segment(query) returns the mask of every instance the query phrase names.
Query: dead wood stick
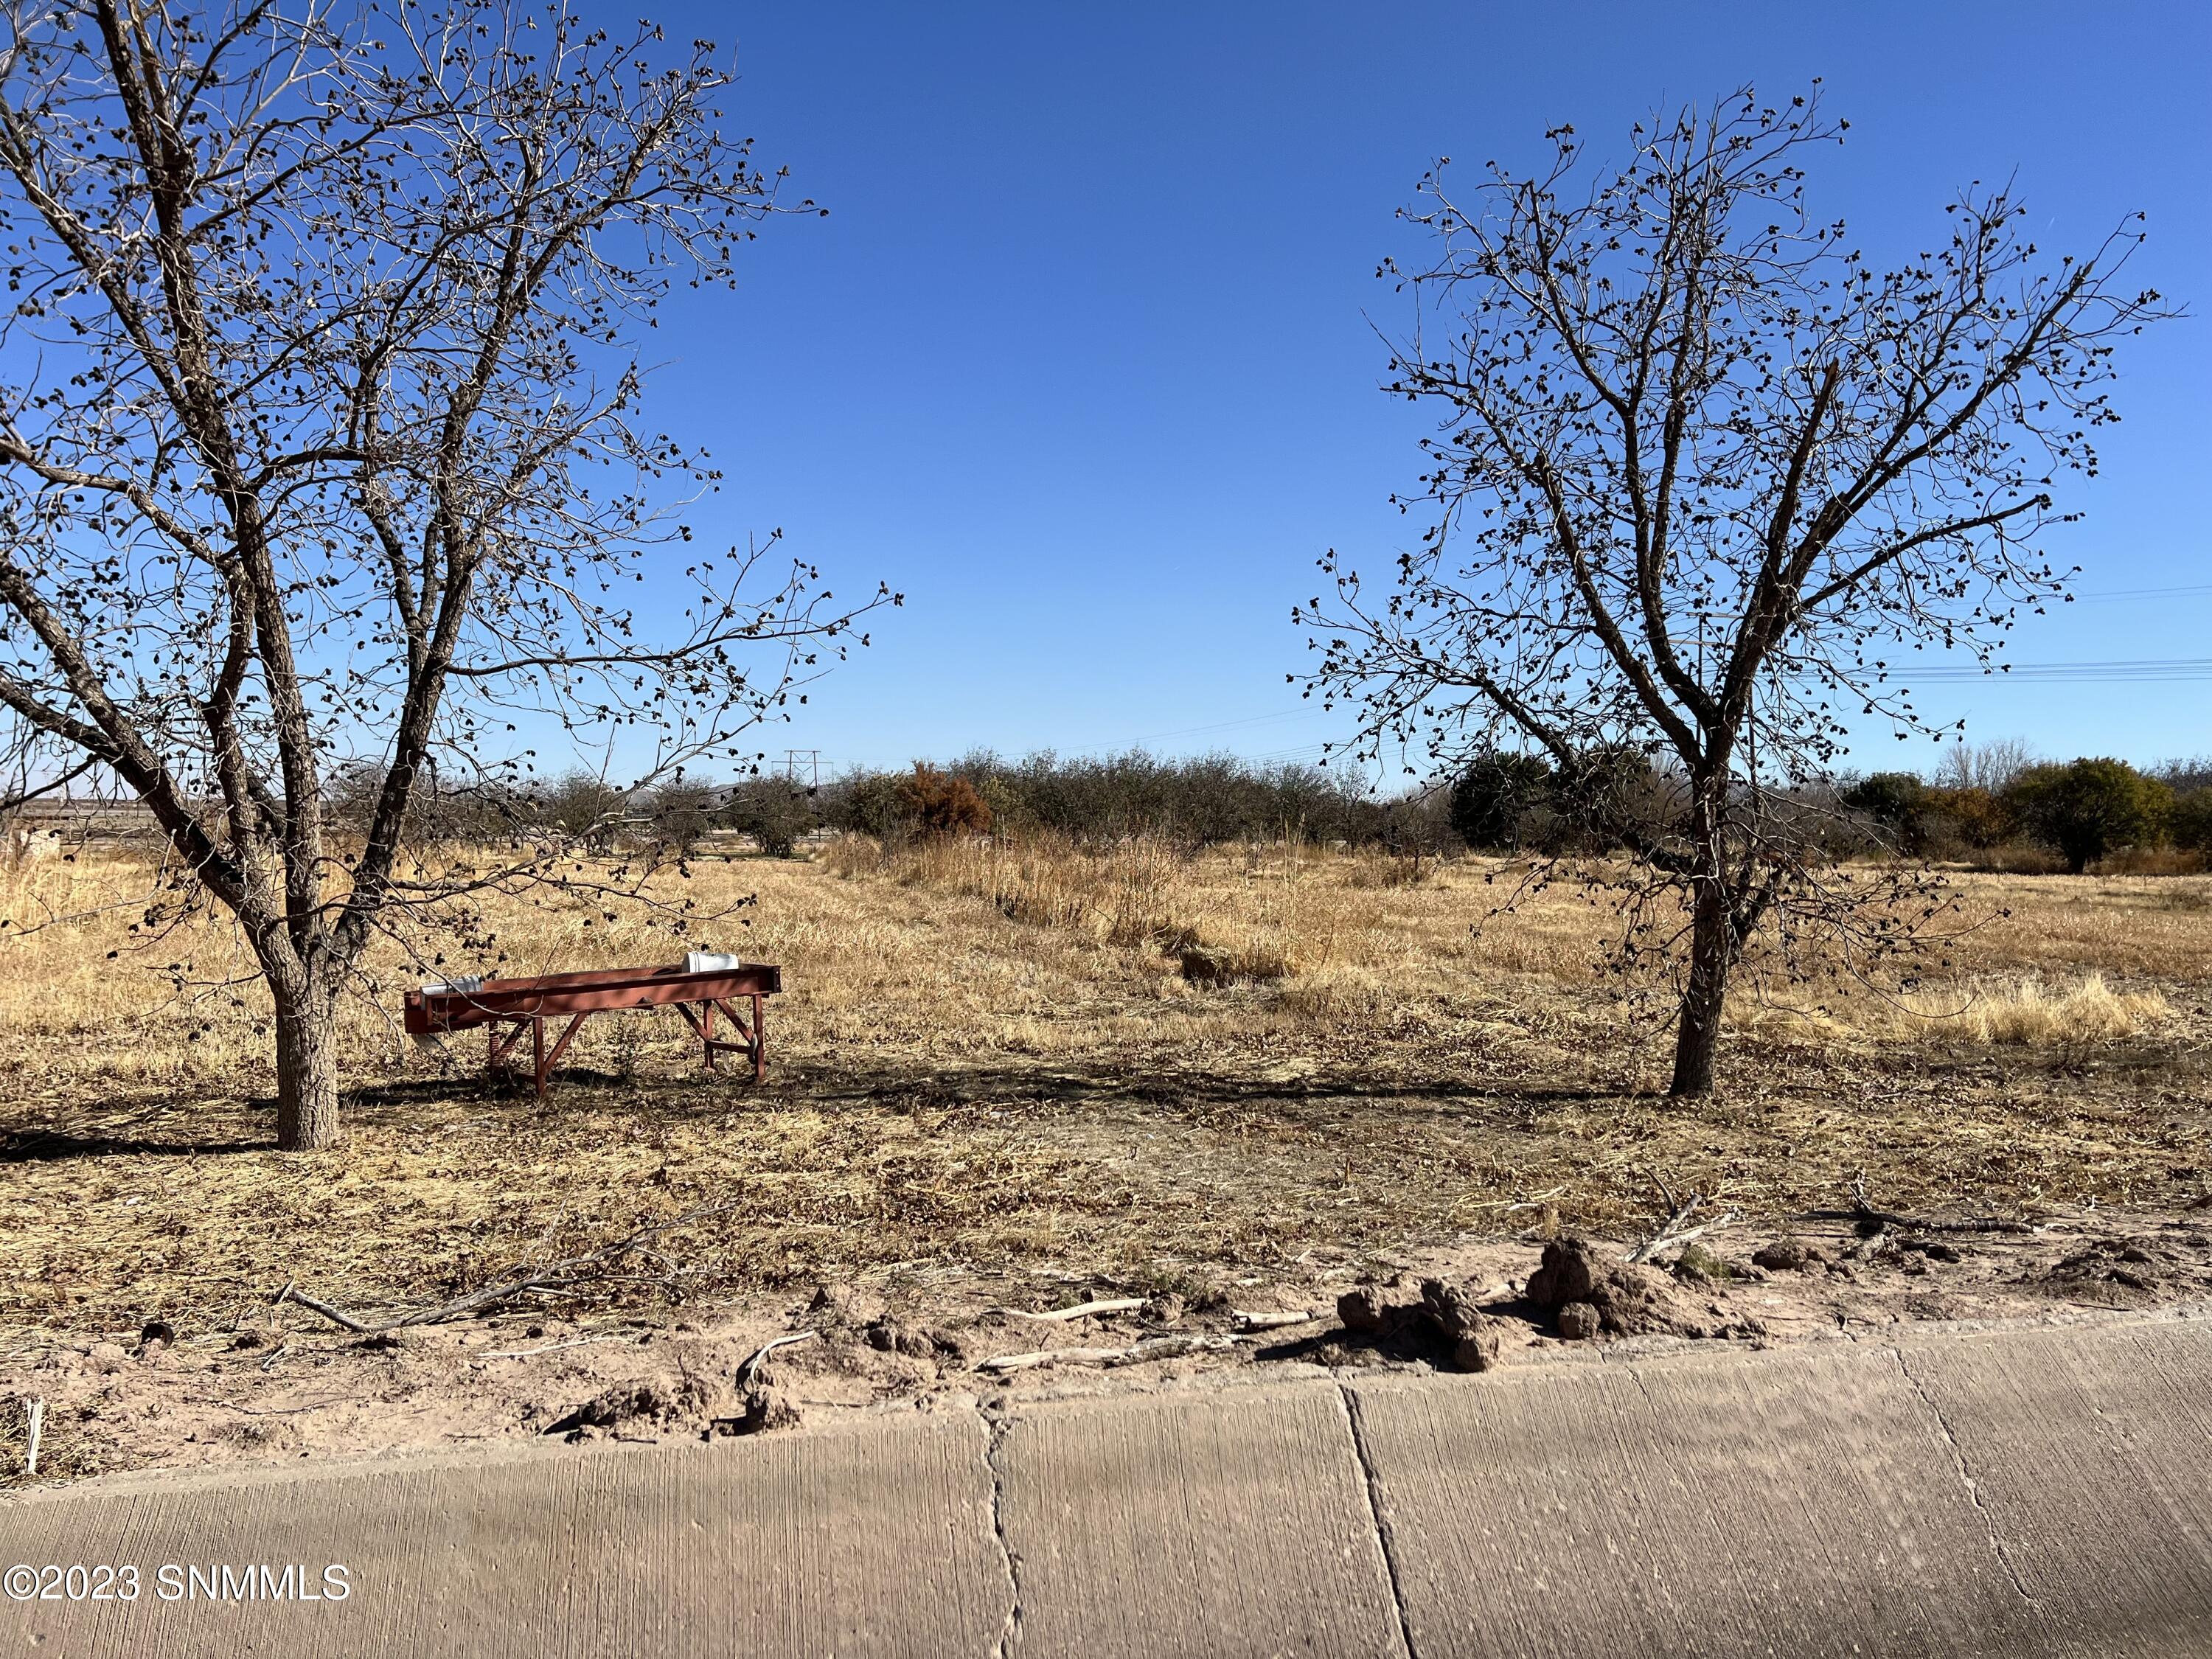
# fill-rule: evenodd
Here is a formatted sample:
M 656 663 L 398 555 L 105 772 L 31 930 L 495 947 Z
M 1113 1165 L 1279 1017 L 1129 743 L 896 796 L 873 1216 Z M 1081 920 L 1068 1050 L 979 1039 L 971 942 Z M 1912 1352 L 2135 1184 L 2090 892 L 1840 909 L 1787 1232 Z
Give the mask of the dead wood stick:
M 46 1407 L 43 1397 L 33 1400 L 27 1407 L 27 1443 L 25 1470 L 27 1478 L 36 1476 Z
M 994 1313 L 1038 1322 L 1066 1322 L 1078 1319 L 1138 1310 L 1146 1305 L 1146 1297 L 1121 1297 L 1087 1301 L 1067 1308 L 1040 1312 L 1003 1307 L 989 1310 Z
M 1665 1249 L 1686 1244 L 1702 1237 L 1724 1229 L 1733 1224 L 1737 1218 L 1735 1212 L 1729 1212 L 1710 1222 L 1665 1234 L 1649 1242 L 1627 1255 L 1625 1260 L 1632 1262 L 1646 1261 Z
M 631 1340 L 629 1337 L 617 1334 L 602 1334 L 562 1340 L 538 1346 L 517 1349 L 487 1352 L 477 1356 L 482 1359 L 527 1357 L 574 1347 L 609 1342 Z
M 1279 1328 L 1316 1322 L 1324 1317 L 1327 1310 L 1302 1310 L 1285 1311 L 1237 1311 L 1234 1316 L 1241 1330 L 1255 1331 Z
M 1693 1192 L 1686 1200 L 1677 1202 L 1671 1189 L 1662 1179 L 1655 1175 L 1653 1178 L 1671 1211 L 1656 1231 L 1630 1251 L 1622 1260 L 1631 1263 L 1640 1263 L 1647 1261 L 1670 1239 L 1680 1236 L 1680 1230 L 1703 1201 L 1702 1195 Z
M 1000 1373 L 1007 1373 L 1055 1364 L 1103 1364 L 1111 1357 L 1123 1350 L 1097 1348 L 1066 1348 L 998 1356 L 979 1362 L 978 1370 Z
M 1104 1362 L 1109 1366 L 1139 1364 L 1202 1352 L 1225 1351 L 1235 1347 L 1240 1339 L 1235 1337 L 1193 1334 L 1174 1334 L 1142 1340 L 1123 1350 Z
M 355 1333 L 365 1334 L 374 1334 L 387 1328 L 370 1324 L 353 1316 L 299 1291 L 294 1285 L 289 1283 L 272 1306 L 280 1307 L 286 1302 L 292 1302 Z
M 1990 1217 L 1949 1220 L 1911 1217 L 1878 1209 L 1868 1199 L 1864 1175 L 1854 1176 L 1852 1218 L 1860 1224 L 1911 1231 L 1963 1234 L 1991 1233 L 2032 1235 L 2042 1230 L 2027 1222 Z
M 697 1219 L 736 1207 L 743 1200 L 734 1200 L 701 1207 L 636 1229 L 626 1236 L 584 1255 L 563 1259 L 534 1273 L 465 1295 L 434 1307 L 410 1311 L 377 1324 L 306 1295 L 289 1283 L 273 1306 L 291 1301 L 356 1334 L 374 1336 L 408 1328 L 439 1322 L 483 1310 L 532 1292 L 561 1293 L 574 1284 L 612 1278 L 611 1270 L 622 1259 L 662 1234 Z
M 761 1346 L 740 1365 L 736 1375 L 738 1388 L 742 1390 L 750 1385 L 757 1369 L 769 1354 L 779 1348 L 805 1342 L 818 1337 L 818 1331 L 811 1329 L 776 1337 Z
M 1061 1348 L 994 1357 L 980 1362 L 976 1369 L 1002 1373 L 1063 1364 L 1113 1367 L 1173 1358 L 1194 1352 L 1224 1350 L 1236 1346 L 1237 1338 L 1190 1334 L 1178 1334 L 1150 1339 L 1121 1348 Z

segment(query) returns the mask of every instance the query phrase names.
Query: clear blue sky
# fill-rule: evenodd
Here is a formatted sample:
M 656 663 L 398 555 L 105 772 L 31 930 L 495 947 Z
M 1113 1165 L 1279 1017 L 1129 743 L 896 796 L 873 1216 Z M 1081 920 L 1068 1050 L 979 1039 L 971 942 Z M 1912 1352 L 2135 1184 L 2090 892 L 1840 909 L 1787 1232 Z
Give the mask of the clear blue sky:
M 1306 654 L 1287 614 L 1331 544 L 1378 568 L 1412 532 L 1385 500 L 1413 476 L 1418 421 L 1375 391 L 1384 356 L 1370 330 L 1403 315 L 1374 267 L 1405 238 L 1391 216 L 1436 155 L 1536 162 L 1545 127 L 1568 120 L 1607 154 L 1647 108 L 1751 82 L 1781 98 L 1819 75 L 1852 132 L 1812 180 L 1816 210 L 1847 216 L 1869 250 L 1908 255 L 1934 236 L 1955 185 L 2016 171 L 2046 246 L 2089 247 L 2131 209 L 2150 215 L 2138 274 L 2200 314 L 2148 336 L 2127 359 L 2103 477 L 2073 497 L 2090 517 L 2053 546 L 2090 593 L 2203 584 L 2202 593 L 2083 603 L 2017 635 L 2020 662 L 2212 657 L 2212 570 L 2203 493 L 2212 454 L 2211 9 L 2199 4 L 1917 3 L 1877 5 L 734 5 L 662 10 L 671 33 L 734 42 L 742 77 L 732 119 L 831 216 L 775 222 L 747 256 L 738 294 L 688 304 L 655 340 L 678 349 L 653 388 L 655 424 L 712 447 L 729 481 L 704 523 L 723 542 L 775 526 L 853 592 L 883 577 L 909 596 L 859 659 L 818 686 L 794 726 L 762 734 L 845 764 L 950 755 L 970 746 L 1299 753 L 1341 733 L 1283 684 Z M 1966 716 L 1978 736 L 2028 735 L 2045 753 L 2115 752 L 2142 760 L 2212 749 L 2212 680 L 1930 688 L 1923 707 Z M 1866 766 L 1928 758 L 1881 736 L 1854 757 Z

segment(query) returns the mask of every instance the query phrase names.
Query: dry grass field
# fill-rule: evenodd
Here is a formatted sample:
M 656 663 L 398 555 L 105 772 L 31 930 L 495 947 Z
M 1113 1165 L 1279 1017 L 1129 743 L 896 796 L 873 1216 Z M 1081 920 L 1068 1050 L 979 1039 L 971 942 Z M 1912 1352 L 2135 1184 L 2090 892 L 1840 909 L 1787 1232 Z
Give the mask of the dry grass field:
M 1690 1106 L 1662 1098 L 1666 1038 L 1655 1009 L 1597 971 L 1613 921 L 1604 893 L 1562 884 L 1501 915 L 1518 868 L 1479 859 L 1422 866 L 1282 844 L 1188 856 L 1147 843 L 1090 856 L 1066 848 L 943 845 L 892 854 L 848 842 L 813 861 L 714 860 L 665 878 L 711 908 L 758 895 L 705 945 L 783 964 L 788 993 L 769 1005 L 769 1085 L 702 1075 L 684 1027 L 670 1013 L 600 1018 L 585 1028 L 548 1103 L 485 1088 L 479 1042 L 425 1057 L 396 1031 L 401 958 L 344 1014 L 349 1144 L 332 1155 L 273 1151 L 264 1011 L 224 927 L 200 921 L 154 940 L 135 934 L 145 872 L 125 860 L 35 860 L 0 876 L 10 921 L 74 916 L 0 945 L 0 1327 L 21 1333 L 117 1330 L 155 1316 L 206 1329 L 263 1309 L 287 1281 L 342 1304 L 423 1303 L 696 1206 L 721 1207 L 661 1240 L 641 1297 L 712 1299 L 836 1274 L 888 1278 L 1050 1263 L 1140 1287 L 1189 1291 L 1303 1259 L 1543 1224 L 1631 1231 L 1651 1218 L 1655 1176 L 1767 1218 L 1838 1203 L 1855 1171 L 1887 1203 L 2014 1212 L 2059 1203 L 2173 1209 L 2201 1199 L 2212 1166 L 2212 878 L 1959 877 L 1966 915 L 1984 919 L 1909 996 L 1844 977 L 1746 992 L 1732 1012 L 1721 1097 Z M 495 919 L 505 973 L 674 959 L 687 946 L 661 921 L 583 903 L 512 904 Z

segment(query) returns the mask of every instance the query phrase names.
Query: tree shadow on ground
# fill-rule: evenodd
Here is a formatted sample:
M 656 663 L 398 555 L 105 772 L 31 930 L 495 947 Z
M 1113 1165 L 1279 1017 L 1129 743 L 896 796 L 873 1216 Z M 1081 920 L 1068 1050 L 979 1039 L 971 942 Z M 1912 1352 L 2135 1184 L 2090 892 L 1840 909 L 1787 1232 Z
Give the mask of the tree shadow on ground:
M 1656 1091 L 1600 1081 L 1551 1082 L 1441 1078 L 1322 1077 L 1287 1080 L 1191 1072 L 1137 1072 L 1102 1065 L 1081 1067 L 1005 1065 L 954 1069 L 789 1066 L 757 1086 L 747 1074 L 630 1075 L 582 1067 L 556 1072 L 544 1101 L 536 1100 L 530 1079 L 488 1080 L 480 1075 L 392 1079 L 349 1092 L 346 1109 L 393 1126 L 427 1108 L 512 1111 L 518 1125 L 556 1129 L 573 1119 L 628 1111 L 693 1123 L 750 1111 L 923 1111 L 1092 1109 L 1135 1119 L 1170 1114 L 1197 1120 L 1250 1109 L 1325 1115 L 1340 1109 L 1434 1120 L 1442 1115 L 1486 1122 L 1539 1118 L 1552 1111 L 1660 1099 Z
M 902 1073 L 883 1070 L 802 1073 L 786 1086 L 814 1100 L 948 1107 L 1042 1101 L 1152 1108 L 1330 1105 L 1419 1108 L 1425 1116 L 1453 1106 L 1537 1109 L 1662 1098 L 1662 1091 L 1626 1083 L 1585 1080 L 1546 1083 L 1497 1078 L 1320 1076 L 1287 1079 L 1180 1072 L 1144 1073 L 1101 1066 L 1097 1068 L 1037 1070 L 1018 1066 L 978 1067 Z
M 74 1159 L 133 1155 L 173 1156 L 211 1156 L 276 1151 L 275 1136 L 250 1139 L 158 1139 L 118 1135 L 87 1134 L 33 1127 L 0 1135 L 0 1164 L 59 1163 Z

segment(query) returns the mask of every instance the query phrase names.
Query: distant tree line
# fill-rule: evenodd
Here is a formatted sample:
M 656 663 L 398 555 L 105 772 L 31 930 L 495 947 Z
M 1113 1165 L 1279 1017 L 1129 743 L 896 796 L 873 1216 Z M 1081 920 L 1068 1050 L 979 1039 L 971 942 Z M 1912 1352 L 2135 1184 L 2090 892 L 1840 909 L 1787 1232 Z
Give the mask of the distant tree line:
M 1907 855 L 1982 862 L 2012 848 L 2040 850 L 2076 874 L 2115 854 L 2170 850 L 2201 858 L 2212 852 L 2212 757 L 2176 762 L 2148 773 L 2113 757 L 2082 757 L 2063 763 L 2035 763 L 2023 757 L 1995 770 L 1968 757 L 1945 768 L 1933 782 L 1906 771 L 1879 773 L 1852 781 L 1839 793 L 1842 803 Z
M 1796 836 L 1832 858 L 1887 854 L 2011 868 L 2062 867 L 2077 873 L 2116 854 L 2171 852 L 2201 859 L 2212 854 L 2212 757 L 2172 763 L 2148 773 L 2115 757 L 2084 757 L 2062 763 L 2037 761 L 2024 744 L 2009 741 L 1951 750 L 1934 779 L 1907 771 L 1887 771 L 1798 787 L 1777 804 Z M 1457 840 L 1483 852 L 1631 851 L 1641 836 L 1658 834 L 1683 807 L 1687 781 L 1641 757 L 1617 752 L 1568 769 L 1526 752 L 1492 750 L 1479 754 L 1462 769 L 1448 792 L 1448 823 Z
M 679 854 L 695 850 L 720 832 L 744 836 L 769 854 L 788 857 L 811 834 L 861 833 L 890 842 L 946 833 L 1017 837 L 1044 830 L 1094 844 L 1147 836 L 1194 847 L 1289 836 L 1432 854 L 1455 844 L 1445 791 L 1385 799 L 1358 779 L 1308 764 L 1260 764 L 1223 755 L 1170 760 L 1138 750 L 1104 757 L 1064 758 L 1047 750 L 1015 760 L 980 750 L 945 765 L 920 761 L 902 770 L 859 769 L 813 786 L 768 772 L 718 784 L 683 779 L 635 789 L 584 770 L 531 783 L 444 784 L 422 790 L 408 826 L 415 844 L 549 838 L 595 852 L 650 844 Z M 328 793 L 339 825 L 365 824 L 374 803 L 374 774 L 337 775 Z
M 1310 764 L 1254 763 L 1224 755 L 1168 759 L 1137 750 L 1101 757 L 1063 757 L 1047 750 L 1015 759 L 978 750 L 940 769 L 921 763 L 906 773 L 869 771 L 850 774 L 817 792 L 818 820 L 827 827 L 890 840 L 952 828 L 1010 837 L 1045 830 L 1090 843 L 1148 836 L 1195 847 L 1295 836 L 1315 841 L 1435 852 L 1450 837 L 1441 796 L 1387 799 L 1376 796 L 1362 778 Z
M 1146 836 L 1194 848 L 1285 836 L 1426 855 L 1455 850 L 1545 855 L 1626 853 L 1666 832 L 1686 805 L 1686 780 L 1646 754 L 1614 747 L 1565 765 L 1519 750 L 1483 750 L 1439 787 L 1393 798 L 1377 795 L 1358 777 L 1297 763 L 1267 766 L 1221 755 L 1173 760 L 1141 752 L 1066 760 L 1047 750 L 1013 761 L 984 750 L 944 765 L 918 761 L 904 770 L 858 769 L 813 787 L 768 773 L 720 783 L 681 780 L 633 789 L 581 770 L 532 784 L 424 789 L 410 818 L 415 844 L 541 840 L 600 853 L 642 846 L 680 857 L 724 835 L 743 836 L 769 855 L 791 857 L 811 835 L 854 832 L 891 843 L 945 834 L 1017 838 L 1042 830 L 1094 845 Z M 2042 763 L 2021 742 L 2001 742 L 1951 750 L 1935 777 L 1892 770 L 1800 786 L 1781 803 L 1793 834 L 1831 859 L 1892 855 L 2005 868 L 2081 870 L 2117 854 L 2178 854 L 2185 860 L 2212 860 L 2212 756 L 2144 770 L 2109 757 Z M 376 774 L 337 775 L 328 792 L 340 827 L 365 825 L 374 807 Z

